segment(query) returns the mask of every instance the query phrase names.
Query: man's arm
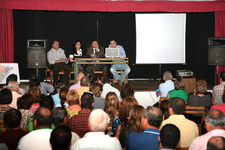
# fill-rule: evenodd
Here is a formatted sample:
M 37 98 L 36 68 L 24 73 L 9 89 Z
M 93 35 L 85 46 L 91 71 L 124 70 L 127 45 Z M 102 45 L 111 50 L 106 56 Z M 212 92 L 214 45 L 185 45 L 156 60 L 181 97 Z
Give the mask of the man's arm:
M 124 48 L 122 46 L 118 45 L 118 47 L 120 51 L 120 58 L 126 58 L 126 54 Z

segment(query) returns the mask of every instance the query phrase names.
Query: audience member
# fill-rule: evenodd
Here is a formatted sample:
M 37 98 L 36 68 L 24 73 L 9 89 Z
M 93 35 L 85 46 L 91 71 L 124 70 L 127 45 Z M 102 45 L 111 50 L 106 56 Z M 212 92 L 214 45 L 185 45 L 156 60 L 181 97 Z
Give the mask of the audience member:
M 40 80 L 35 75 L 31 75 L 29 78 L 29 83 L 25 88 L 25 92 L 27 93 L 29 89 L 30 88 L 34 86 L 39 87 L 41 92 L 41 94 L 45 95 L 46 96 L 52 93 L 53 93 L 54 89 L 54 88 L 51 84 L 44 82 L 40 82 Z
M 53 69 L 54 76 L 53 74 L 54 78 L 54 84 L 58 79 L 58 75 L 60 70 L 64 70 L 64 75 L 62 76 L 62 80 L 63 80 L 68 83 L 68 78 L 71 71 L 71 67 L 69 65 L 65 65 L 68 63 L 67 57 L 66 59 L 65 53 L 63 49 L 59 48 L 59 42 L 56 40 L 54 40 L 52 44 L 52 48 L 48 51 L 47 56 L 48 61 L 50 65 L 49 67 L 52 71 Z
M 26 94 L 24 95 L 18 99 L 17 103 L 18 109 L 21 113 L 22 114 L 22 118 L 20 123 L 20 127 L 27 127 L 30 119 L 33 115 L 33 112 L 30 110 L 28 109 L 30 109 L 33 102 L 33 98 L 30 94 Z
M 205 150 L 207 147 L 207 143 L 210 138 L 214 136 L 220 136 L 225 137 L 225 132 L 224 128 L 225 124 L 225 117 L 223 113 L 219 110 L 209 110 L 206 115 L 205 118 L 205 122 L 207 133 L 198 137 L 193 140 L 189 148 L 189 150 Z M 189 131 L 190 133 L 190 130 Z
M 57 127 L 51 132 L 50 141 L 52 149 L 53 150 L 68 150 L 70 145 L 72 134 L 71 136 L 71 132 L 69 128 L 70 127 L 64 126 L 66 125 L 62 125 Z
M 9 106 L 13 108 L 17 109 L 17 99 L 23 95 L 18 94 L 19 87 L 19 83 L 18 85 L 17 81 L 10 81 L 8 84 L 8 88 L 11 90 L 13 98 L 12 97 L 12 101 L 10 105 Z
M 71 131 L 75 132 L 81 137 L 82 137 L 88 132 L 88 128 L 87 123 L 88 123 L 88 119 L 92 110 L 94 101 L 93 96 L 93 94 L 86 92 L 82 95 L 81 100 L 81 111 L 80 109 L 79 114 L 74 116 L 69 119 L 69 126 L 71 130 Z
M 128 135 L 133 132 L 139 132 L 137 133 L 143 132 L 143 129 L 141 125 L 141 121 L 144 110 L 145 110 L 143 106 L 135 105 L 131 107 L 129 113 L 129 118 L 126 124 L 122 124 L 121 131 L 119 136 L 119 140 L 122 147 L 122 148 L 126 148 L 126 143 Z
M 13 108 L 8 105 L 12 102 L 12 93 L 9 89 L 5 88 L 4 88 L 0 90 L 0 119 L 3 120 L 4 114 L 7 110 L 12 109 L 10 108 Z
M 180 147 L 189 147 L 194 138 L 196 138 L 199 134 L 198 126 L 193 121 L 186 119 L 184 115 L 183 114 L 185 110 L 185 103 L 183 99 L 176 97 L 175 97 L 171 99 L 169 103 L 169 109 L 170 117 L 162 122 L 161 129 L 164 125 L 168 124 L 172 124 L 176 125 L 179 129 L 181 134 L 181 142 Z
M 213 100 L 214 104 L 223 104 L 222 100 L 222 96 L 224 91 L 225 83 L 225 71 L 223 71 L 220 73 L 220 77 L 219 80 L 220 84 L 213 87 L 212 96 L 213 94 Z
M 110 137 L 109 135 L 105 135 L 104 131 L 106 130 L 107 126 L 107 124 L 109 121 L 108 115 L 101 109 L 96 109 L 91 112 L 88 123 L 88 128 L 90 132 L 86 133 L 84 137 L 78 140 L 75 144 L 71 146 L 71 150 L 80 149 L 105 149 L 112 150 L 116 149 L 120 150 L 122 149 L 120 144 L 118 140 L 114 137 Z
M 81 107 L 79 103 L 79 96 L 77 91 L 75 90 L 70 90 L 72 91 L 68 91 L 66 96 L 67 102 L 69 105 L 66 109 L 68 113 L 69 119 L 75 115 L 78 115 L 78 113 L 81 109 Z
M 144 129 L 144 132 L 140 133 L 130 133 L 127 140 L 126 147 L 127 150 L 136 150 L 138 149 L 145 150 L 149 149 L 154 150 L 158 150 L 160 145 L 158 139 L 158 137 L 160 133 L 159 128 L 163 119 L 163 115 L 161 110 L 159 108 L 149 106 L 144 112 L 141 121 L 142 128 Z
M 224 92 L 222 96 L 223 104 L 213 105 L 211 108 L 211 110 L 216 109 L 222 111 L 224 114 L 225 116 L 225 89 L 224 87 Z
M 27 134 L 20 139 L 17 149 L 26 150 L 26 149 L 38 150 L 42 149 L 47 150 L 51 150 L 51 146 L 49 141 L 51 132 L 52 132 L 52 129 L 50 129 L 49 130 L 52 119 L 51 118 L 51 111 L 48 109 L 44 107 L 40 107 L 35 111 L 34 115 L 34 119 L 33 123 L 35 130 Z
M 166 97 L 169 91 L 173 90 L 174 88 L 174 84 L 172 80 L 173 77 L 171 72 L 169 71 L 165 71 L 163 74 L 163 79 L 165 82 L 166 83 L 162 83 L 159 85 L 160 95 L 162 97 Z
M 80 82 L 81 78 L 85 76 L 86 75 L 82 72 L 79 72 L 77 76 L 77 83 L 70 86 L 69 90 L 77 89 L 81 87 L 81 83 Z
M 103 90 L 101 96 L 101 97 L 105 99 L 106 96 L 108 92 L 115 92 L 119 100 L 120 101 L 121 101 L 120 94 L 119 90 L 112 86 L 111 85 L 110 79 L 108 77 L 104 77 L 102 80 L 103 86 Z
M 60 100 L 60 105 L 58 104 L 59 105 L 55 105 L 55 107 L 68 107 L 69 106 L 66 100 L 66 95 L 68 91 L 69 91 L 67 87 L 62 87 L 60 90 L 59 94 Z
M 185 85 L 184 84 L 181 78 L 177 78 L 175 82 L 174 83 L 174 87 L 176 88 L 168 92 L 167 96 L 167 100 L 168 98 L 169 100 L 173 98 L 173 97 L 177 97 L 181 98 L 186 102 L 188 98 L 188 93 L 185 91 L 184 90 Z
M 220 136 L 213 136 L 215 137 L 211 137 L 208 141 L 207 146 L 207 150 L 225 150 L 225 138 Z
M 122 100 L 127 97 L 130 96 L 134 97 L 134 88 L 132 84 L 127 84 L 129 83 L 125 84 L 121 87 L 120 95 L 122 99 Z
M 40 106 L 39 102 L 41 97 L 41 93 L 40 88 L 36 87 L 33 87 L 28 90 L 28 94 L 30 94 L 32 96 L 33 100 L 32 106 L 31 106 L 30 110 L 34 113 L 39 106 Z
M 167 124 L 164 126 L 163 127 L 160 132 L 160 149 L 163 150 L 173 150 L 171 149 L 175 150 L 175 149 L 178 144 L 180 140 L 180 131 L 175 125 L 171 124 Z
M 93 41 L 92 39 L 91 47 L 87 48 L 87 50 L 86 55 L 91 57 L 92 58 L 103 58 L 104 56 L 104 48 L 98 45 L 98 41 L 94 39 Z M 107 75 L 107 66 L 105 65 L 93 64 L 95 65 L 88 65 L 86 68 L 86 72 L 92 77 L 93 81 L 96 81 L 97 79 L 96 75 L 94 74 L 93 69 L 101 69 L 103 73 L 103 74 Z
M 54 108 L 52 111 L 52 121 L 53 125 L 57 128 L 59 126 L 64 125 L 68 125 L 68 115 L 66 109 L 62 107 L 56 107 L 58 108 Z M 80 138 L 78 134 L 74 132 L 71 131 L 72 136 L 71 140 L 71 144 L 73 144 Z
M 115 92 L 110 92 L 106 95 L 105 102 L 105 112 L 109 115 L 110 121 L 111 124 L 112 122 L 112 131 L 113 135 L 111 136 L 115 136 L 117 131 L 118 126 L 122 124 L 120 121 L 119 117 L 118 116 L 119 105 L 119 101 L 117 96 Z
M 46 96 L 42 98 L 39 103 L 40 103 L 40 107 L 45 107 L 49 109 L 50 110 L 52 110 L 54 107 L 54 102 L 51 96 Z
M 167 117 L 168 119 L 170 115 L 169 112 L 168 107 L 169 109 L 169 100 L 165 100 L 161 101 L 160 109 L 162 110 L 163 114 L 163 120 L 167 119 Z
M 90 93 L 91 91 L 94 95 L 94 105 L 93 109 L 104 109 L 105 107 L 105 99 L 104 99 L 100 97 L 103 90 L 102 86 L 103 88 L 102 84 L 98 83 L 92 83 L 90 87 Z
M 122 81 L 123 83 L 126 77 L 129 73 L 131 70 L 129 66 L 127 65 L 129 64 L 113 64 L 110 69 L 110 71 L 118 82 L 119 82 L 120 85 L 120 83 L 121 75 L 122 77 Z M 126 58 L 126 54 L 124 49 L 121 45 L 117 45 L 117 41 L 114 39 L 110 39 L 109 43 L 110 41 L 110 43 L 108 47 L 111 48 L 118 48 L 119 50 L 119 57 L 117 58 Z M 120 69 L 126 70 L 122 73 L 121 74 L 120 76 L 117 72 L 117 70 L 121 70 Z M 114 62 L 122 62 L 119 60 L 114 60 Z
M 10 81 L 14 81 L 18 82 L 18 78 L 16 74 L 10 74 L 6 79 L 6 85 L 2 87 L 4 88 L 7 88 L 8 84 Z M 23 88 L 19 88 L 18 94 L 23 95 L 25 94 L 25 90 Z
M 4 123 L 5 123 L 7 128 L 6 131 L 0 134 L 0 143 L 5 143 L 9 150 L 15 150 L 17 147 L 18 141 L 19 143 L 20 138 L 27 134 L 28 133 L 24 131 L 19 128 L 21 118 L 21 114 L 19 110 L 15 109 L 9 109 L 11 110 L 7 110 L 4 115 Z
M 65 82 L 63 80 L 59 80 L 55 82 L 55 86 L 54 89 L 55 87 L 54 95 L 52 95 L 52 97 L 56 106 L 59 106 L 61 101 L 60 98 L 59 93 L 62 88 L 67 87 Z
M 196 84 L 196 93 L 192 94 L 194 95 L 189 95 L 187 102 L 190 106 L 204 106 L 205 108 L 206 113 L 210 108 L 212 105 L 212 99 L 210 95 L 206 95 L 204 94 L 207 90 L 207 82 L 204 80 L 198 80 Z
M 79 100 L 81 100 L 81 95 L 82 97 L 83 93 L 89 91 L 90 86 L 90 82 L 89 78 L 85 76 L 86 77 L 82 77 L 81 80 L 81 87 L 75 90 L 78 92 L 79 96 Z

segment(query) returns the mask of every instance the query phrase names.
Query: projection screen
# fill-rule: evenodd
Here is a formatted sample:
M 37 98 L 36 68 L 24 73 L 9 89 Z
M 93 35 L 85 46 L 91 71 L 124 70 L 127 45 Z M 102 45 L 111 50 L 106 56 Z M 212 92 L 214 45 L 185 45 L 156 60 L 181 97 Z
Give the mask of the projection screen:
M 186 25 L 186 14 L 184 13 L 179 14 L 171 13 L 165 13 L 161 14 L 135 14 L 136 22 L 136 64 L 186 64 L 185 53 L 185 47 Z

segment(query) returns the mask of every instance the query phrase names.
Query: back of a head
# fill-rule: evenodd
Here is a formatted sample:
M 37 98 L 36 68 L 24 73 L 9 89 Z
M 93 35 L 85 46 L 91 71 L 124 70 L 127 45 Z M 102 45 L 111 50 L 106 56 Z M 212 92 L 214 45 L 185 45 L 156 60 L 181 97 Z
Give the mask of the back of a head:
M 169 112 L 168 107 L 169 109 L 169 100 L 165 100 L 161 101 L 160 109 L 161 109 L 164 115 L 164 120 L 170 117 L 168 116 L 170 115 Z
M 18 85 L 17 81 L 11 81 L 9 82 L 7 87 L 12 91 L 15 91 L 19 89 L 19 83 Z
M 225 81 L 225 71 L 222 71 L 220 74 L 220 78 L 224 81 Z
M 50 141 L 52 148 L 52 150 L 65 150 L 69 149 L 69 146 L 71 141 L 72 135 L 70 130 L 69 127 L 65 126 L 66 125 L 62 125 L 57 127 L 51 132 Z
M 94 102 L 94 98 L 92 93 L 88 92 L 84 92 L 81 98 L 81 108 L 84 109 L 92 109 L 92 105 Z
M 12 94 L 11 90 L 8 89 L 8 88 L 4 88 L 0 90 L 0 104 L 10 104 L 12 101 Z
M 207 90 L 207 82 L 204 80 L 198 80 L 196 84 L 196 87 L 197 93 L 202 94 L 204 94 Z
M 66 95 L 68 91 L 69 91 L 67 87 L 62 87 L 60 90 L 59 94 L 61 106 L 64 107 L 64 104 L 66 100 Z
M 169 71 L 165 71 L 163 74 L 164 79 L 167 80 L 171 80 L 172 78 L 172 73 Z
M 215 136 L 211 137 L 208 141 L 207 146 L 207 150 L 225 150 L 225 138 L 221 136 Z
M 58 125 L 63 123 L 65 117 L 67 117 L 67 113 L 68 114 L 65 108 L 61 107 L 56 107 L 58 108 L 54 108 L 52 111 L 52 122 L 55 126 L 59 126 Z
M 90 85 L 90 81 L 88 77 L 85 76 L 81 78 L 80 85 L 83 86 L 89 86 Z
M 39 102 L 41 97 L 41 93 L 40 88 L 36 87 L 31 87 L 33 88 L 29 88 L 28 93 L 28 94 L 32 95 L 33 99 L 33 103 L 38 103 Z
M 52 122 L 51 111 L 47 108 L 43 107 L 39 107 L 35 112 L 33 118 L 33 119 L 37 121 L 37 127 L 46 126 L 50 126 L 51 122 Z
M 18 78 L 16 74 L 10 74 L 6 79 L 6 84 L 7 86 L 9 82 L 12 81 L 17 81 L 17 77 Z
M 184 90 L 185 86 L 181 77 L 177 77 L 177 78 L 174 82 L 175 91 L 176 90 L 180 90 L 178 89 Z
M 73 90 L 68 91 L 66 95 L 66 99 L 68 104 L 71 105 L 79 104 L 79 94 L 78 93 L 75 89 Z
M 67 87 L 66 84 L 66 82 L 62 80 L 57 80 L 54 85 L 55 90 L 57 91 L 58 89 L 58 91 L 63 87 Z
M 176 97 L 172 98 L 169 102 L 169 107 L 173 109 L 174 114 L 184 114 L 185 109 L 186 105 L 184 100 L 180 98 Z
M 134 96 L 134 88 L 132 84 L 127 84 L 129 83 L 125 84 L 121 87 L 121 91 L 120 94 L 122 99 L 123 99 L 128 96 Z
M 144 111 L 143 116 L 143 117 L 148 119 L 148 123 L 151 127 L 152 126 L 159 128 L 161 124 L 161 123 L 163 120 L 163 114 L 160 108 L 150 106 Z
M 105 76 L 105 77 L 101 79 L 103 80 L 101 80 L 103 84 L 109 83 L 108 84 L 110 83 L 110 78 Z
M 101 91 L 102 93 L 103 88 L 102 84 L 98 83 L 92 83 L 90 87 L 90 91 L 96 96 L 94 97 L 100 97 L 101 95 Z
M 24 95 L 17 100 L 17 103 L 18 109 L 24 109 L 29 110 L 30 109 L 33 102 L 33 98 L 32 95 L 28 94 L 26 94 Z
M 39 101 L 41 102 L 39 102 L 41 107 L 45 107 L 51 110 L 54 108 L 54 101 L 52 97 L 50 96 L 46 96 L 44 97 Z
M 22 116 L 20 111 L 16 109 L 12 109 L 14 108 L 10 109 L 4 113 L 4 122 L 7 126 L 7 128 L 15 128 L 19 127 L 21 119 Z
M 221 127 L 219 128 L 224 128 L 225 126 L 225 117 L 223 112 L 219 110 L 215 110 L 217 109 L 213 110 L 209 110 L 206 115 L 204 120 L 206 121 L 204 122 L 208 122 L 212 128 Z
M 105 98 L 105 110 L 109 104 L 110 104 L 114 105 L 117 110 L 119 107 L 119 101 L 117 96 L 115 92 L 108 92 Z
M 80 81 L 82 77 L 84 77 L 85 76 L 83 72 L 79 72 L 77 76 L 77 81 Z
M 90 129 L 91 131 L 104 132 L 108 123 L 109 123 L 109 118 L 107 114 L 101 109 L 96 109 L 92 111 L 89 117 L 89 121 Z
M 38 87 L 40 84 L 40 82 L 38 78 L 36 78 L 31 80 L 30 79 L 29 88 L 35 87 Z
M 167 125 L 163 126 L 160 132 L 160 140 L 163 147 L 163 148 L 174 149 L 175 149 L 179 142 L 180 138 L 180 130 L 175 125 L 171 124 L 165 124 Z

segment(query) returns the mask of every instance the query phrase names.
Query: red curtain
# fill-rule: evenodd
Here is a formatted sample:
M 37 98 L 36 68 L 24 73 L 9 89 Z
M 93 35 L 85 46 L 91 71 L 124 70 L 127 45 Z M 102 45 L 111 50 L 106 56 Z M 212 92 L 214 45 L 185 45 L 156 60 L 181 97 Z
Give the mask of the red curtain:
M 216 12 L 214 13 L 215 17 L 215 37 L 225 37 L 225 11 L 220 11 L 222 12 Z M 225 71 L 225 66 L 218 66 L 218 74 L 220 74 L 220 72 Z M 217 80 L 216 82 L 217 77 L 216 76 L 217 72 L 217 68 L 215 68 L 215 84 L 217 84 Z M 221 56 L 221 57 L 225 57 L 225 56 Z
M 11 63 L 15 62 L 14 61 L 14 38 L 13 23 L 13 19 L 12 10 L 0 9 L 0 62 Z

